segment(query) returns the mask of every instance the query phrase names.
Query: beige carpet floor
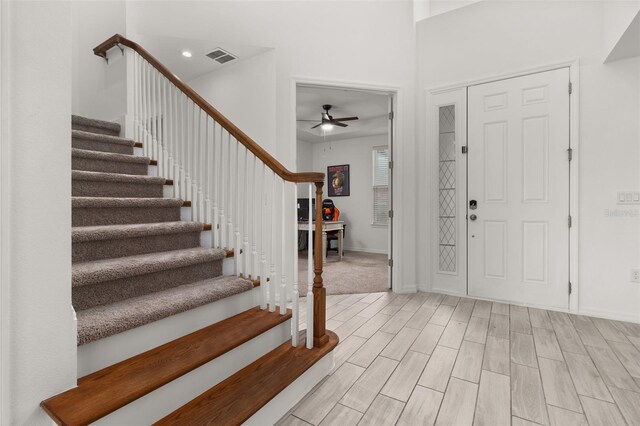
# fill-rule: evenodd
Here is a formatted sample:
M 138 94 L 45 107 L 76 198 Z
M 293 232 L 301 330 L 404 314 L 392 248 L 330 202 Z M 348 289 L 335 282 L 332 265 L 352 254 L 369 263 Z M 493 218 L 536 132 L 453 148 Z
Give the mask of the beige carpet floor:
M 361 252 L 346 251 L 341 262 L 336 252 L 331 251 L 323 268 L 323 282 L 328 294 L 367 293 L 388 291 L 388 272 L 387 255 Z M 299 252 L 299 296 L 305 296 L 307 291 L 307 251 Z

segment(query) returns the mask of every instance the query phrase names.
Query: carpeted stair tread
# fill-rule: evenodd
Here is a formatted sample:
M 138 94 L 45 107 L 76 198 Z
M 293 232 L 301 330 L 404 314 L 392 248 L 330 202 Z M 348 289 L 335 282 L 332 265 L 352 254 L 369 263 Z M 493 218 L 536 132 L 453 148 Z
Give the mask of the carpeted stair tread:
M 104 134 L 114 135 L 116 136 L 120 134 L 121 127 L 118 123 L 94 119 L 89 118 L 81 116 L 72 115 L 72 129 L 76 129 L 85 130 L 90 129 L 91 131 L 100 132 Z
M 150 164 L 150 159 L 146 157 L 124 154 L 105 152 L 72 148 L 72 157 L 80 158 L 103 161 L 108 161 L 141 164 Z
M 267 331 L 291 319 L 290 311 L 283 315 L 262 310 L 256 307 L 179 338 L 79 379 L 77 387 L 70 389 L 43 402 L 42 406 L 58 424 L 75 425 L 92 423 L 114 411 L 224 354 Z
M 338 336 L 327 329 L 328 342 L 320 347 L 306 348 L 305 339 L 296 347 L 292 346 L 291 341 L 286 342 L 203 393 L 154 424 L 155 425 L 187 426 L 196 425 L 240 425 L 246 421 L 325 356 L 337 347 L 339 340 Z
M 90 140 L 103 143 L 107 143 L 127 146 L 133 148 L 135 144 L 135 140 L 120 137 L 90 132 L 79 130 L 72 130 L 72 139 Z
M 84 310 L 77 312 L 78 345 L 84 344 L 110 336 L 134 328 L 232 296 L 252 289 L 253 285 L 250 281 L 234 276 L 223 276 L 187 284 L 162 291 Z
M 78 170 L 72 170 L 72 180 L 93 181 L 120 183 L 129 183 L 155 185 L 165 185 L 167 181 L 165 178 L 155 176 L 141 175 L 131 175 L 116 173 L 98 172 Z
M 182 199 L 166 198 L 126 198 L 104 197 L 72 197 L 72 208 L 157 208 L 182 207 L 184 203 Z
M 222 261 L 226 256 L 226 249 L 196 247 L 194 248 L 132 256 L 76 263 L 72 267 L 72 287 L 76 287 L 88 285 L 142 275 L 209 262 Z
M 203 224 L 196 222 L 178 221 L 176 222 L 167 222 L 143 224 L 133 224 L 79 227 L 72 228 L 72 243 L 109 240 L 112 239 L 119 239 L 138 238 L 148 236 L 195 232 L 203 231 Z

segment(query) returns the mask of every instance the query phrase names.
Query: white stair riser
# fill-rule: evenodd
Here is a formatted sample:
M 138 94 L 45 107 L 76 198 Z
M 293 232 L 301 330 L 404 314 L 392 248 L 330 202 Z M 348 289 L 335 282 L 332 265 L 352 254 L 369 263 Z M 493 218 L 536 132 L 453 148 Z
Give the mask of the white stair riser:
M 146 425 L 155 422 L 196 397 L 215 385 L 243 368 L 290 339 L 290 331 L 291 325 L 289 320 L 277 326 L 195 370 L 179 378 L 135 401 L 94 423 L 96 425 Z
M 254 307 L 259 304 L 259 291 L 258 288 L 245 292 L 172 316 L 78 347 L 78 377 L 81 377 L 151 349 Z
M 174 198 L 173 195 L 173 190 L 174 190 L 172 185 L 163 185 L 163 198 Z
M 181 212 L 181 221 L 192 221 L 192 208 L 190 207 L 181 207 L 180 214 Z

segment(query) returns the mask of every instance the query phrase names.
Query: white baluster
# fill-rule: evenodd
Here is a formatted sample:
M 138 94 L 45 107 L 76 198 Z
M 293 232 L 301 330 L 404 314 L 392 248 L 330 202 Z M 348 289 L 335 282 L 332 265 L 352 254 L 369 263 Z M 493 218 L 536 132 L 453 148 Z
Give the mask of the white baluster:
M 194 159 L 195 166 L 193 188 L 194 200 L 195 204 L 192 209 L 195 216 L 195 221 L 202 222 L 202 198 L 201 185 L 203 180 L 201 175 L 202 171 L 203 151 L 203 140 L 202 117 L 202 110 L 196 106 L 195 108 L 196 118 L 195 122 L 197 130 L 196 135 L 196 146 L 195 155 L 198 156 Z
M 276 304 L 276 289 L 277 285 L 276 276 L 276 265 L 275 258 L 277 247 L 275 235 L 276 211 L 276 199 L 275 197 L 276 193 L 275 189 L 276 183 L 276 177 L 275 172 L 272 173 L 271 192 L 270 219 L 269 223 L 270 247 L 270 256 L 271 258 L 269 294 L 270 303 L 269 309 L 271 312 L 275 312 Z
M 225 162 L 227 166 L 226 172 L 227 176 L 226 182 L 228 186 L 226 193 L 227 218 L 226 231 L 225 230 L 227 247 L 229 249 L 233 249 L 233 216 L 234 212 L 233 209 L 234 205 L 233 196 L 233 191 L 231 190 L 232 174 L 232 169 L 231 164 L 232 158 L 231 149 L 232 151 L 231 136 L 227 131 L 225 134 L 226 135 L 227 155 Z M 225 227 L 225 224 L 220 225 Z
M 141 105 L 142 109 L 142 125 L 141 140 L 140 140 L 143 144 L 143 156 L 149 156 L 148 152 L 149 148 L 147 138 L 147 134 L 146 130 L 148 125 L 148 104 L 147 100 L 148 90 L 147 63 L 143 62 L 141 78 L 142 82 L 142 101 Z
M 211 202 L 210 187 L 211 189 L 213 166 L 209 159 L 211 158 L 212 146 L 211 141 L 215 134 L 215 121 L 208 116 L 208 113 L 205 117 L 205 128 L 204 151 L 204 161 L 206 161 L 204 172 L 204 180 L 202 183 L 202 188 L 204 199 L 204 214 L 203 221 L 212 225 Z M 212 229 L 211 234 L 213 235 L 215 231 Z
M 259 228 L 258 219 L 261 212 L 261 204 L 260 202 L 261 196 L 258 191 L 259 185 L 257 180 L 259 180 L 258 165 L 258 159 L 254 154 L 253 158 L 252 175 L 252 207 L 251 211 L 252 229 L 252 270 L 256 277 L 259 275 L 259 268 L 260 260 L 258 254 L 259 232 Z
M 281 315 L 286 314 L 287 299 L 286 276 L 287 260 L 286 251 L 286 194 L 285 181 L 281 179 L 281 191 L 282 195 L 281 200 L 281 257 L 280 261 L 281 269 L 280 310 Z
M 267 301 L 267 265 L 265 247 L 266 238 L 265 237 L 267 225 L 266 219 L 267 215 L 266 197 L 264 194 L 266 175 L 266 168 L 263 162 L 262 164 L 262 170 L 260 182 L 259 200 L 260 198 L 259 210 L 261 225 L 260 229 L 261 237 L 261 243 L 260 247 L 261 251 L 260 265 L 261 305 L 261 309 L 266 309 L 268 304 Z
M 244 182 L 243 199 L 243 212 L 242 210 L 243 218 L 243 272 L 246 279 L 251 275 L 251 259 L 249 241 L 249 215 L 250 211 L 249 202 L 250 197 L 249 194 L 249 174 L 250 176 L 249 167 L 249 153 L 248 149 L 245 149 L 244 168 L 244 177 L 243 184 Z
M 235 193 L 236 205 L 235 212 L 236 210 L 235 221 L 235 246 L 236 274 L 238 275 L 242 274 L 242 245 L 240 229 L 241 223 L 241 196 L 240 191 L 242 187 L 239 180 L 242 178 L 241 167 L 241 156 L 240 154 L 241 146 L 238 142 L 236 145 L 236 157 L 235 161 L 236 165 Z
M 293 266 L 292 289 L 292 346 L 297 347 L 299 343 L 299 301 L 298 278 L 298 236 L 297 217 L 298 213 L 297 204 L 297 184 L 293 183 L 294 199 L 294 213 L 293 220 L 294 218 L 293 235 Z
M 220 217 L 219 226 L 219 247 L 223 248 L 227 246 L 226 229 L 225 230 L 226 220 L 225 210 L 228 210 L 225 197 L 228 191 L 226 187 L 228 180 L 227 174 L 228 172 L 228 164 L 225 160 L 225 130 L 221 127 L 220 134 L 220 183 L 219 206 L 219 213 Z
M 180 97 L 180 116 L 181 138 L 181 146 L 179 163 L 180 167 L 180 198 L 184 200 L 187 196 L 187 177 L 185 169 L 187 161 L 188 133 L 187 128 L 188 128 L 187 123 L 188 116 L 187 111 L 187 100 L 186 96 L 182 94 Z
M 307 274 L 307 282 L 308 286 L 307 291 L 307 323 L 306 321 L 307 329 L 306 346 L 309 350 L 313 348 L 313 325 L 314 321 L 313 316 L 314 301 L 313 292 L 313 234 L 312 230 L 313 206 L 313 184 L 309 184 L 308 189 L 309 204 L 308 211 L 309 228 L 308 233 L 308 244 L 307 249 L 308 253 L 307 266 L 308 273 Z

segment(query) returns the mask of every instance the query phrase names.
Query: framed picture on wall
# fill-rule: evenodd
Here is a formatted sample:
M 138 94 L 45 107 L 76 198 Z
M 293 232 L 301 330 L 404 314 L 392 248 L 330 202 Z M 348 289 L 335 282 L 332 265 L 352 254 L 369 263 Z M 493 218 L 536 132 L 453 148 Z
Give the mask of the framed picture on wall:
M 328 197 L 350 196 L 350 175 L 349 164 L 343 165 L 327 166 L 328 192 Z

